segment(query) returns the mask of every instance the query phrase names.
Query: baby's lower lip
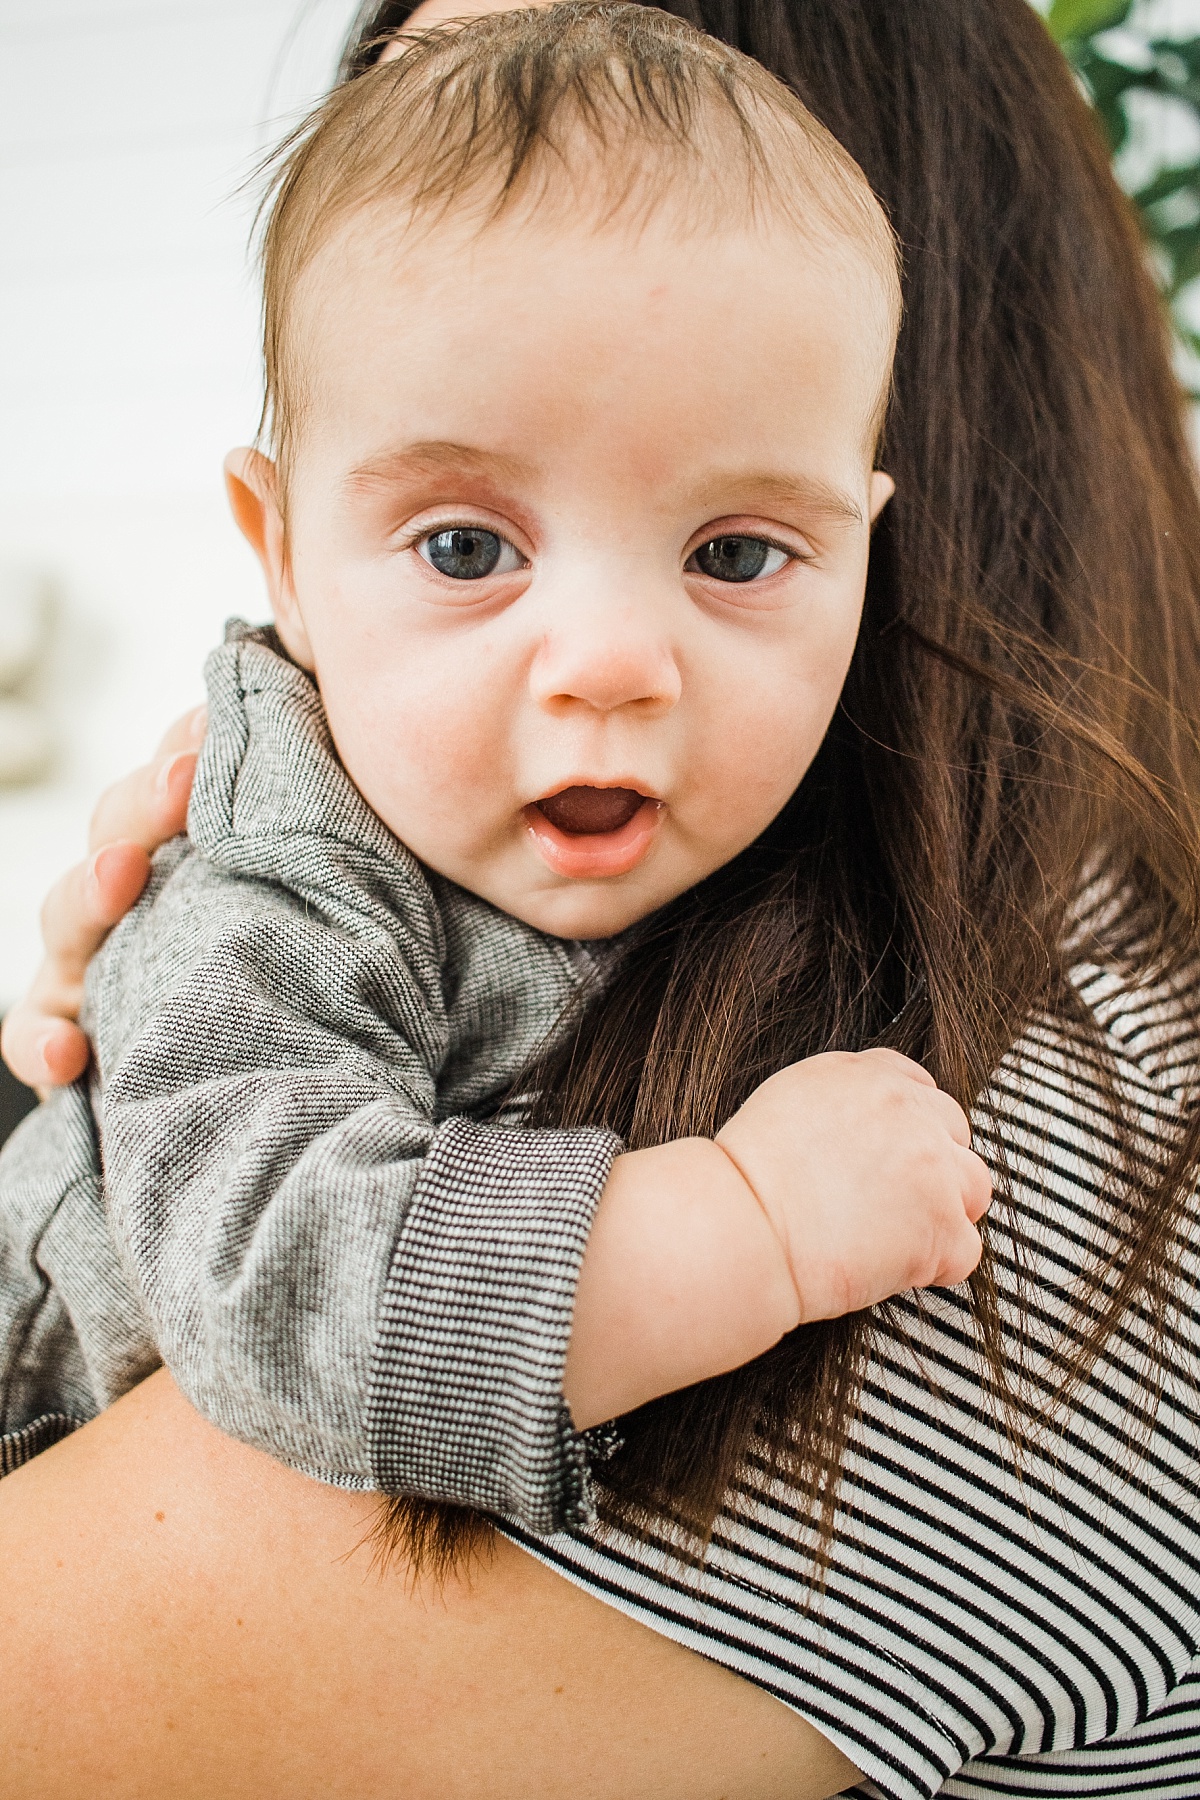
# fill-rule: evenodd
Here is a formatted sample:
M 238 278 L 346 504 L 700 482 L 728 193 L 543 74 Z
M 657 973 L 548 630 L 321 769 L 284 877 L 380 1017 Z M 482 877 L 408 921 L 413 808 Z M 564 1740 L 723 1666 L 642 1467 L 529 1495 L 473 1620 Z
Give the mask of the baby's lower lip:
M 526 829 L 541 858 L 554 874 L 578 880 L 609 878 L 625 874 L 637 866 L 649 852 L 665 817 L 666 807 L 659 801 L 645 797 L 629 819 L 617 829 L 594 833 L 568 833 L 552 822 L 535 802 L 523 809 Z

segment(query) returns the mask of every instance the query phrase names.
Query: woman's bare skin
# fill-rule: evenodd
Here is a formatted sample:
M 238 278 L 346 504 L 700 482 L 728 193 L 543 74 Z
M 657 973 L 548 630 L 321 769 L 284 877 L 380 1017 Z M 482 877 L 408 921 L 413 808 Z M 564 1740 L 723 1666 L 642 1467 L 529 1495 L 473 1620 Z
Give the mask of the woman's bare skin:
M 384 1800 L 820 1800 L 854 1783 L 858 1772 L 813 1727 L 759 1689 L 593 1599 L 506 1541 L 468 1579 L 414 1589 L 399 1569 L 380 1574 L 366 1542 L 376 1501 L 315 1484 L 220 1433 L 197 1415 L 160 1371 L 84 1429 L 0 1483 L 0 1680 L 4 1717 L 0 1794 L 4 1800 L 71 1800 L 107 1793 L 129 1800 Z
M 62 876 L 48 895 L 41 914 L 45 956 L 29 992 L 7 1013 L 0 1042 L 5 1060 L 18 1079 L 39 1090 L 72 1082 L 86 1069 L 90 1052 L 89 1040 L 76 1024 L 87 965 L 109 932 L 135 902 L 150 875 L 150 854 L 186 828 L 187 807 L 198 751 L 205 732 L 205 710 L 202 706 L 173 724 L 150 762 L 115 784 L 100 798 L 89 829 L 89 857 Z

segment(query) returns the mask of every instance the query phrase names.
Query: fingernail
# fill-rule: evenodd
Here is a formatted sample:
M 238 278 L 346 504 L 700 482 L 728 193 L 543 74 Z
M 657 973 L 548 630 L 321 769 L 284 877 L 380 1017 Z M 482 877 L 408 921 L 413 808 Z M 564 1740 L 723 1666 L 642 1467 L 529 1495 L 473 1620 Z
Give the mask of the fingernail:
M 101 861 L 112 846 L 104 846 L 92 854 L 87 866 L 85 885 L 87 902 L 98 911 L 103 908 L 103 899 L 100 882 L 100 869 Z
M 89 866 L 89 878 L 94 887 L 98 890 L 100 879 L 100 865 L 103 859 L 117 853 L 117 845 L 106 845 L 97 850 L 92 856 Z
M 44 1030 L 35 1040 L 34 1049 L 41 1063 L 42 1068 L 47 1074 L 51 1073 L 50 1067 L 46 1052 L 49 1046 L 54 1040 L 59 1032 L 57 1026 L 51 1026 Z
M 201 742 L 207 730 L 208 718 L 208 713 L 206 704 L 200 704 L 187 717 L 187 729 L 190 735 L 197 744 Z
M 194 752 L 182 751 L 176 753 L 163 764 L 158 773 L 155 785 L 157 795 L 163 799 L 168 799 L 173 776 L 182 763 L 194 759 Z

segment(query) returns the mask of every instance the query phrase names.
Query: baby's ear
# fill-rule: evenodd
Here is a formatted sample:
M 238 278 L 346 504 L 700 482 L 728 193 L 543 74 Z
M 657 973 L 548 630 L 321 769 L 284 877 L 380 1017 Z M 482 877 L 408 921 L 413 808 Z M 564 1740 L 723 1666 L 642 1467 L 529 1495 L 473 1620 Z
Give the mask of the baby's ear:
M 295 595 L 282 512 L 279 504 L 277 466 L 254 448 L 239 448 L 230 452 L 224 462 L 226 488 L 234 518 L 259 560 L 265 577 L 277 631 L 292 659 L 311 671 L 316 666 Z
M 870 525 L 874 526 L 884 508 L 895 492 L 895 484 L 892 478 L 881 470 L 875 470 L 871 474 L 869 508 Z

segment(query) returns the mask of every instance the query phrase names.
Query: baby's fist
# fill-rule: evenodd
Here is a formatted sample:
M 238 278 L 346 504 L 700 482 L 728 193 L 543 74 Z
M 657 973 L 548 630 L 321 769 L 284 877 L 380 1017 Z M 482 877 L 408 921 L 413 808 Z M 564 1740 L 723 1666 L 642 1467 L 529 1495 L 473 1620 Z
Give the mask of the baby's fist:
M 966 1279 L 977 1264 L 982 1247 L 977 1225 L 990 1203 L 992 1183 L 986 1164 L 970 1150 L 970 1125 L 963 1111 L 920 1066 L 895 1051 L 878 1049 L 859 1053 L 828 1053 L 793 1064 L 762 1084 L 715 1139 L 749 1184 L 775 1230 L 795 1284 L 802 1322 L 845 1315 L 911 1288 L 951 1285 Z

